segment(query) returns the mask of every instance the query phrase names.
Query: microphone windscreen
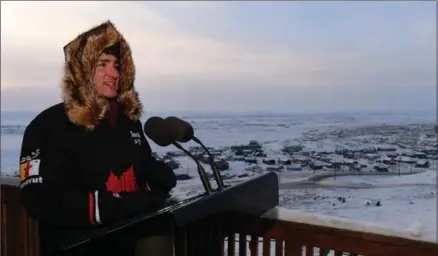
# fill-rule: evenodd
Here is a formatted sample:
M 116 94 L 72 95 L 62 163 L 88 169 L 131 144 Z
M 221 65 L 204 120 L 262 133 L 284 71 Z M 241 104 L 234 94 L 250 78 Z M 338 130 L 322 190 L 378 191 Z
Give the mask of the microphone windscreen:
M 155 116 L 150 118 L 145 122 L 144 127 L 145 134 L 153 141 L 158 145 L 161 146 L 167 146 L 173 143 L 175 140 L 173 137 L 172 132 L 164 119 L 160 117 Z
M 172 116 L 165 118 L 165 120 L 167 123 L 169 128 L 173 134 L 173 139 L 174 137 L 176 141 L 183 143 L 187 142 L 193 139 L 194 135 L 194 131 L 192 125 L 189 123 L 179 118 Z

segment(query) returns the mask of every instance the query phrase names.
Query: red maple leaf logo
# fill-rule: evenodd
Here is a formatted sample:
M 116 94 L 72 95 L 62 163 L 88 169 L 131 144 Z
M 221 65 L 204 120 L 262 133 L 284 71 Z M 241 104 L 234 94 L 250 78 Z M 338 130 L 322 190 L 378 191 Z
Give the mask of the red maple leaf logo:
M 132 164 L 129 168 L 124 171 L 120 177 L 117 177 L 112 170 L 111 170 L 106 182 L 106 187 L 107 191 L 109 191 L 113 193 L 128 192 L 133 192 L 137 190 L 136 178 L 135 175 L 134 170 Z

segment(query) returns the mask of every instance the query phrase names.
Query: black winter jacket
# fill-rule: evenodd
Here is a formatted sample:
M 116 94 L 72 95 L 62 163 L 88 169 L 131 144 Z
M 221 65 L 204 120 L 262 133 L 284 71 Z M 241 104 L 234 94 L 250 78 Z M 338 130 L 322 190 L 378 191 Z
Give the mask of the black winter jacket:
M 161 203 L 169 197 L 169 192 L 176 184 L 176 179 L 171 169 L 165 163 L 155 160 L 151 155 L 151 149 L 144 135 L 140 121 L 133 121 L 124 115 L 123 108 L 118 113 L 116 126 L 112 129 L 104 119 L 93 131 L 86 131 L 83 127 L 74 125 L 66 116 L 64 104 L 62 103 L 45 110 L 30 122 L 24 134 L 20 159 L 21 201 L 30 216 L 39 221 L 44 231 L 42 235 L 52 238 L 51 231 L 68 228 L 78 230 L 104 224 L 124 217 L 139 211 L 144 211 L 153 206 Z M 167 175 L 164 183 L 158 181 L 157 176 Z

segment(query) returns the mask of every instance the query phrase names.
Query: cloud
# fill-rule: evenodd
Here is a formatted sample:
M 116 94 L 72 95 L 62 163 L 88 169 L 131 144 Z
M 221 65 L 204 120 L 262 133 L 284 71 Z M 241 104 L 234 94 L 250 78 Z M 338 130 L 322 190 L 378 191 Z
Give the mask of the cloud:
M 339 20 L 330 27 L 314 28 L 306 16 L 298 15 L 299 9 L 295 10 L 294 23 L 289 26 L 284 17 L 279 19 L 276 26 L 275 6 L 259 18 L 270 15 L 271 25 L 259 26 L 235 17 L 234 25 L 226 22 L 232 10 L 233 4 L 204 2 L 167 3 L 139 2 L 1 2 L 2 100 L 8 93 L 8 104 L 2 103 L 2 107 L 14 105 L 20 94 L 38 95 L 38 99 L 28 96 L 29 103 L 43 105 L 58 100 L 63 58 L 62 47 L 80 33 L 110 18 L 126 37 L 132 48 L 137 67 L 136 85 L 145 97 L 169 94 L 186 95 L 187 99 L 172 104 L 174 108 L 187 107 L 194 108 L 193 93 L 213 96 L 211 92 L 227 95 L 226 91 L 242 94 L 249 91 L 262 95 L 269 89 L 286 95 L 294 93 L 303 97 L 312 91 L 324 91 L 333 88 L 365 88 L 369 86 L 403 88 L 411 86 L 436 86 L 436 27 L 435 20 L 429 18 L 419 19 L 404 28 L 404 36 L 394 30 L 393 24 L 386 24 L 387 19 L 372 16 L 367 12 L 349 15 L 349 24 Z M 185 27 L 179 22 L 193 15 L 200 19 L 198 23 L 205 30 L 210 28 L 211 33 L 205 33 Z M 242 36 L 234 38 L 226 35 L 213 36 L 221 25 L 223 31 L 232 30 L 241 31 Z M 245 27 L 259 32 L 256 38 L 245 37 Z M 161 107 L 160 102 L 146 100 L 146 106 Z M 288 35 L 296 39 L 290 43 L 284 43 Z M 275 30 L 275 35 L 268 33 L 269 29 Z M 317 24 L 324 24 L 321 19 Z
M 7 66 L 2 77 L 2 85 L 7 87 L 11 86 L 30 87 L 38 83 L 48 86 L 46 82 L 42 82 L 43 77 L 58 77 L 59 67 L 62 62 L 62 46 L 82 31 L 110 17 L 129 40 L 132 46 L 140 78 L 155 77 L 176 77 L 180 79 L 196 79 L 204 81 L 231 80 L 235 79 L 242 82 L 259 81 L 272 82 L 274 76 L 286 74 L 290 75 L 305 73 L 322 66 L 317 59 L 298 53 L 270 51 L 266 52 L 259 52 L 246 44 L 216 40 L 207 37 L 186 35 L 181 34 L 173 28 L 169 20 L 152 10 L 146 5 L 110 3 L 91 3 L 79 2 L 74 4 L 66 2 L 50 3 L 33 3 L 7 3 L 2 6 L 2 24 L 6 24 L 2 29 L 2 61 Z M 19 73 L 26 73 L 28 76 L 20 76 Z

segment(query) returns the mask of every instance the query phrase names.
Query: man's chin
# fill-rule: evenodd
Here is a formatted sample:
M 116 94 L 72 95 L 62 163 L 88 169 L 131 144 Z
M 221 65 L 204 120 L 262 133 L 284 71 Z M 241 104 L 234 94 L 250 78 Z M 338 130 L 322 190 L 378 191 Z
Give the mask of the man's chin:
M 118 95 L 117 92 L 115 92 L 111 91 L 111 92 L 104 93 L 102 96 L 107 99 L 109 100 L 117 98 Z
M 118 95 L 117 94 L 113 95 L 115 94 L 103 94 L 98 95 L 99 98 L 110 101 L 115 100 L 116 100 Z

